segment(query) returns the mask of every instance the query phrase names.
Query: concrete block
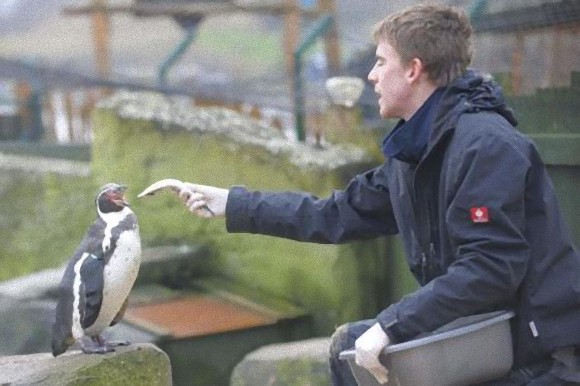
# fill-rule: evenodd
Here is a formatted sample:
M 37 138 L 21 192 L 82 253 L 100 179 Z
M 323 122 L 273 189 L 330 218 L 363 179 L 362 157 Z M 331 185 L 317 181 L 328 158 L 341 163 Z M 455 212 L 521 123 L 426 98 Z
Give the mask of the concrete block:
M 330 341 L 330 337 L 323 337 L 281 344 L 276 344 L 265 346 L 248 354 L 235 368 L 231 377 L 231 386 L 246 386 L 259 385 L 282 386 L 326 386 L 330 384 L 330 375 L 328 361 Z

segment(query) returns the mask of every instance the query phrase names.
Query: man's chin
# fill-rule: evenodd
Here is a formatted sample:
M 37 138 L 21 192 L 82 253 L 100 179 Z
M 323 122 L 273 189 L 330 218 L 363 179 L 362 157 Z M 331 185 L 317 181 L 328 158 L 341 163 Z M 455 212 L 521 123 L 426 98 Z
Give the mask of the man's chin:
M 395 111 L 395 109 L 386 107 L 379 107 L 379 115 L 380 115 L 382 119 L 400 119 L 400 114 Z
M 384 109 L 381 108 L 379 111 L 379 115 L 384 119 L 389 119 L 393 118 L 391 113 L 388 110 Z

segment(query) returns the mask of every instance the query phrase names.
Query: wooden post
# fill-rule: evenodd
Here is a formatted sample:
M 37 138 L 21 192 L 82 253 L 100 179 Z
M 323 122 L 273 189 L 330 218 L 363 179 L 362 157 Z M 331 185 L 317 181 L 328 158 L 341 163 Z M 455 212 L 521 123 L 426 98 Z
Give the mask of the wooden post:
M 300 18 L 297 0 L 284 0 L 286 6 L 293 10 L 284 13 L 283 34 L 283 47 L 288 78 L 290 94 L 290 100 L 294 101 L 294 74 L 296 66 L 294 58 L 294 53 L 298 46 L 300 38 Z
M 32 88 L 27 82 L 21 81 L 16 84 L 15 91 L 15 96 L 17 100 L 17 104 L 18 108 L 17 114 L 20 119 L 20 125 L 18 134 L 20 138 L 28 138 L 32 129 L 33 120 L 32 117 L 32 112 L 30 108 L 29 102 L 32 92 Z
M 524 34 L 521 32 L 517 32 L 515 36 L 515 46 L 512 55 L 511 82 L 511 87 L 513 95 L 520 95 L 522 87 L 522 72 L 524 49 Z
M 65 140 L 66 143 L 71 143 L 74 137 L 73 130 L 73 113 L 74 115 L 73 99 L 70 90 L 66 90 L 62 93 L 64 93 L 64 107 L 66 119 L 67 131 L 67 137 Z
M 92 13 L 93 39 L 95 48 L 96 64 L 99 75 L 104 78 L 108 77 L 110 73 L 109 40 L 110 36 L 109 31 L 109 21 L 107 15 L 104 10 L 98 10 Z M 105 0 L 93 0 L 93 4 L 98 7 L 105 7 Z
M 549 69 L 550 73 L 549 87 L 555 87 L 562 86 L 566 83 L 565 79 L 568 72 L 572 69 L 567 66 L 566 59 L 570 57 L 570 55 L 563 54 L 562 45 L 563 35 L 563 31 L 562 27 L 555 26 L 553 33 L 551 64 Z
M 45 142 L 50 142 L 57 143 L 55 108 L 53 101 L 54 95 L 48 92 L 42 100 L 43 106 L 43 116 L 46 130 L 43 138 Z
M 341 68 L 340 53 L 340 46 L 336 24 L 336 9 L 335 0 L 319 0 L 319 7 L 323 14 L 330 14 L 333 18 L 334 22 L 325 36 L 325 46 L 328 69 L 329 76 L 334 76 L 339 74 Z

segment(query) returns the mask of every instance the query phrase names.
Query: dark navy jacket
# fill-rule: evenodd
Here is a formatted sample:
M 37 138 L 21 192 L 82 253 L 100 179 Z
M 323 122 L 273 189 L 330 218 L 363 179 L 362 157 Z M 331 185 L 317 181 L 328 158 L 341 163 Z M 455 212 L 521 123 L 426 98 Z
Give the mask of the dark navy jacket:
M 281 193 L 251 192 L 239 186 L 230 190 L 226 212 L 227 231 L 265 234 L 305 241 L 323 243 L 339 243 L 398 233 L 402 237 L 409 266 L 422 287 L 380 313 L 377 318 L 393 343 L 409 340 L 420 333 L 431 331 L 459 317 L 499 309 L 513 309 L 517 314 L 512 323 L 516 366 L 544 359 L 557 348 L 580 344 L 580 256 L 573 245 L 556 200 L 554 188 L 536 148 L 530 139 L 514 128 L 515 120 L 506 107 L 498 85 L 480 75 L 470 71 L 447 87 L 442 97 L 425 153 L 417 165 L 390 159 L 380 166 L 353 178 L 345 190 L 335 192 L 324 200 L 305 193 Z

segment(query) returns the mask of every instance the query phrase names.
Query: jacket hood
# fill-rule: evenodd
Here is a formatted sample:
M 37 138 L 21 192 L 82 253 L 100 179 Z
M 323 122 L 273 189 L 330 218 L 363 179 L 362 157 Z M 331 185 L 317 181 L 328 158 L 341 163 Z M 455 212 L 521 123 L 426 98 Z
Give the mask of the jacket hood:
M 463 75 L 456 79 L 449 85 L 441 101 L 440 111 L 447 111 L 447 114 L 439 115 L 435 123 L 436 128 L 439 123 L 443 124 L 442 120 L 447 121 L 455 122 L 461 113 L 469 113 L 481 111 L 494 111 L 503 116 L 512 126 L 516 126 L 517 122 L 512 109 L 507 106 L 501 86 L 493 80 L 492 75 L 480 73 L 474 70 L 467 70 Z

